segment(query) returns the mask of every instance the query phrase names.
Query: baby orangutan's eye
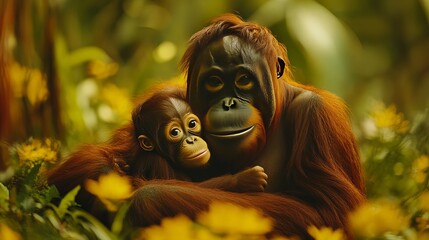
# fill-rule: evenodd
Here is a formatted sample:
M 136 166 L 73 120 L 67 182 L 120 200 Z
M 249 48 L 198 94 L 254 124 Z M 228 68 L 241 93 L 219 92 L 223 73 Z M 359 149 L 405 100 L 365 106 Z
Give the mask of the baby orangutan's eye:
M 191 120 L 188 125 L 188 127 L 192 129 L 196 127 L 197 125 L 197 124 L 196 120 Z
M 170 130 L 170 136 L 174 137 L 178 137 L 180 135 L 181 131 L 179 128 L 176 127 Z

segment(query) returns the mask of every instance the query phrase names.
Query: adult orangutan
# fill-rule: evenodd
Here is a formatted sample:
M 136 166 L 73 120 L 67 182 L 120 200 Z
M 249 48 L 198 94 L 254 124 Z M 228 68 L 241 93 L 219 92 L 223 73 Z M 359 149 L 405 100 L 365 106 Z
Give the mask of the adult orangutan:
M 144 183 L 133 200 L 134 212 L 146 217 L 140 221 L 158 222 L 160 218 L 180 213 L 185 213 L 192 217 L 198 212 L 206 208 L 210 198 L 241 203 L 251 201 L 269 215 L 273 212 L 282 212 L 284 217 L 274 216 L 278 222 L 287 221 L 294 223 L 283 227 L 280 231 L 288 236 L 296 234 L 306 237 L 301 230 L 307 228 L 309 221 L 302 220 L 308 218 L 312 224 L 344 229 L 351 239 L 347 218 L 348 213 L 364 201 L 364 186 L 357 144 L 351 128 L 347 109 L 343 102 L 331 93 L 294 82 L 291 75 L 286 50 L 267 29 L 257 24 L 243 21 L 235 15 L 224 15 L 216 19 L 208 26 L 192 36 L 182 60 L 182 67 L 187 76 L 187 90 L 188 100 L 197 116 L 202 120 L 203 136 L 209 144 L 212 155 L 211 173 L 215 175 L 234 174 L 243 169 L 257 165 L 262 166 L 269 177 L 267 191 L 281 194 L 281 200 L 269 194 L 252 194 L 253 200 L 249 200 L 249 195 L 243 194 L 220 193 L 212 194 L 212 190 L 208 190 L 189 186 L 174 186 L 163 183 Z M 263 205 L 276 198 L 281 204 Z
M 132 115 L 132 121 L 115 131 L 110 141 L 104 144 L 89 144 L 82 147 L 68 156 L 67 160 L 48 174 L 48 182 L 55 185 L 63 196 L 76 186 L 81 185 L 88 179 L 96 179 L 101 175 L 111 171 L 124 175 L 130 176 L 134 181 L 158 179 L 174 179 L 190 181 L 205 172 L 205 167 L 210 157 L 210 152 L 205 141 L 200 137 L 201 127 L 199 118 L 191 112 L 191 108 L 187 103 L 184 89 L 171 86 L 158 86 L 138 100 Z M 241 192 L 246 191 L 262 191 L 266 185 L 266 175 L 261 167 L 256 166 L 233 175 L 222 176 L 198 183 L 201 186 Z M 82 189 L 77 198 L 77 202 L 81 204 L 83 208 L 103 219 L 105 211 L 97 204 L 93 196 Z

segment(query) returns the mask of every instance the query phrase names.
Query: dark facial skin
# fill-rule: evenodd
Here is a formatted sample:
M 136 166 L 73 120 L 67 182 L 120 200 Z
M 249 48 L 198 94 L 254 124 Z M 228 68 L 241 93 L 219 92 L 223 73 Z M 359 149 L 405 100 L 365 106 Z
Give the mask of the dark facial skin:
M 273 94 L 270 68 L 265 58 L 251 46 L 234 36 L 226 36 L 209 45 L 200 57 L 193 73 L 189 95 L 190 102 L 194 109 L 203 121 L 203 125 L 205 129 L 205 138 L 211 147 L 213 155 L 217 161 L 224 161 L 232 167 L 236 166 L 250 165 L 255 157 L 252 153 L 257 152 L 265 145 L 265 134 L 274 114 L 275 104 Z
M 191 113 L 191 110 L 188 104 L 182 100 L 174 98 L 170 98 L 163 103 L 165 109 L 169 109 L 169 112 L 165 112 L 166 110 L 156 112 L 151 115 L 150 121 L 161 124 L 154 125 L 158 128 L 154 130 L 157 134 L 152 134 L 140 135 L 139 138 L 140 145 L 144 151 L 158 151 L 160 155 L 165 157 L 170 160 L 173 164 L 186 168 L 194 168 L 203 166 L 208 162 L 210 155 L 207 144 L 199 135 L 201 131 L 201 124 L 199 118 L 195 115 Z M 155 135 L 159 138 L 155 141 Z

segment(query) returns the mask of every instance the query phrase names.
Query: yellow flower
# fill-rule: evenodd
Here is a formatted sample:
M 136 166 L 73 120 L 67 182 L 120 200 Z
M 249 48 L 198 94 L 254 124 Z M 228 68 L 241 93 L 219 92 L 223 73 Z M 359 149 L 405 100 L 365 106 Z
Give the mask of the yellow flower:
M 39 69 L 31 68 L 26 68 L 15 62 L 8 65 L 9 75 L 14 96 L 18 98 L 25 96 L 27 97 L 31 105 L 34 106 L 39 104 L 47 100 L 49 93 L 47 86 L 47 82 L 46 77 Z
M 30 139 L 28 143 L 25 143 L 17 146 L 17 151 L 19 160 L 21 164 L 26 164 L 31 165 L 38 161 L 42 161 L 54 164 L 58 158 L 58 153 L 59 143 L 53 141 L 49 139 L 45 139 L 43 143 L 40 139 Z
M 111 62 L 107 62 L 99 60 L 94 60 L 89 62 L 88 67 L 88 75 L 97 79 L 104 79 L 114 75 L 117 73 L 119 68 L 117 63 Z
M 420 208 L 425 211 L 429 211 L 429 191 L 426 191 L 422 193 L 419 198 Z
M 153 58 L 154 56 L 155 61 L 160 62 L 160 63 L 169 61 L 175 57 L 177 53 L 177 48 L 175 44 L 169 41 L 164 41 L 157 47 L 155 49 L 153 53 Z
M 256 235 L 265 234 L 272 230 L 272 223 L 271 219 L 264 217 L 260 211 L 252 208 L 247 208 L 229 203 L 213 202 L 210 206 L 208 212 L 204 212 L 199 215 L 198 218 L 199 223 L 206 226 L 214 232 L 216 233 L 237 234 L 252 234 Z
M 115 113 L 119 121 L 120 120 L 126 120 L 130 118 L 132 109 L 132 104 L 131 99 L 128 93 L 124 90 L 113 84 L 107 84 L 103 86 L 101 94 L 102 100 L 106 102 L 112 109 Z
M 290 237 L 278 236 L 274 236 L 268 239 L 271 240 L 299 240 L 300 238 L 296 236 L 294 237 Z
M 168 240 L 172 239 L 191 240 L 219 240 L 236 239 L 229 236 L 223 236 L 223 237 L 216 235 L 208 229 L 202 226 L 196 224 L 184 215 L 178 215 L 171 218 L 165 218 L 162 220 L 160 225 L 154 225 L 147 228 L 142 229 L 137 239 L 158 240 Z
M 379 128 L 389 128 L 399 133 L 405 133 L 409 128 L 409 122 L 405 120 L 404 121 L 404 117 L 402 113 L 397 113 L 396 108 L 394 105 L 392 105 L 386 108 L 384 104 L 383 105 L 382 103 L 377 105 L 378 110 L 373 112 L 370 117 L 374 120 L 376 126 Z
M 422 155 L 413 162 L 412 171 L 412 173 L 416 182 L 419 183 L 423 183 L 426 179 L 427 174 L 429 167 L 429 157 L 425 155 Z
M 341 229 L 333 230 L 332 228 L 326 227 L 321 227 L 319 230 L 318 228 L 314 226 L 310 226 L 307 231 L 315 240 L 344 240 L 345 238 L 343 231 Z
M 115 172 L 112 172 L 107 174 L 100 176 L 98 181 L 95 181 L 89 178 L 85 183 L 85 187 L 88 192 L 98 197 L 105 205 L 108 210 L 113 212 L 118 210 L 118 203 L 130 197 L 133 193 L 129 178 L 122 176 Z
M 49 92 L 48 93 L 46 77 L 40 70 L 36 69 L 31 69 L 29 72 L 28 80 L 27 85 L 27 89 L 26 94 L 29 101 L 33 106 L 37 105 L 47 100 Z
M 142 239 L 157 240 L 166 240 L 175 239 L 188 240 L 192 240 L 196 239 L 194 234 L 193 227 L 193 222 L 189 218 L 184 215 L 179 215 L 172 218 L 165 218 L 162 220 L 161 225 L 156 225 L 146 228 L 142 230 L 141 235 Z
M 387 232 L 398 232 L 408 227 L 409 220 L 407 216 L 402 213 L 400 206 L 390 201 L 382 200 L 370 202 L 364 204 L 350 214 L 350 222 L 355 234 L 365 237 L 373 237 L 380 236 Z
M 19 233 L 16 232 L 9 228 L 6 224 L 0 223 L 0 239 L 11 240 L 18 240 L 22 239 Z
M 194 228 L 194 238 L 192 239 L 199 240 L 232 240 L 234 239 L 230 236 L 221 236 L 217 235 L 211 231 L 207 228 L 199 226 L 200 227 Z

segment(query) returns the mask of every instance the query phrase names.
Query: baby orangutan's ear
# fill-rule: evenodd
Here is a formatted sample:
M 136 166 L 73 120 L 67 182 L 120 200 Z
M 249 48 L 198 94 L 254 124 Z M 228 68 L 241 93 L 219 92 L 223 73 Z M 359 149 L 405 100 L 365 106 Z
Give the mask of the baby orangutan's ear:
M 140 135 L 138 138 L 139 144 L 142 149 L 146 151 L 151 151 L 155 148 L 154 147 L 152 140 L 148 137 L 144 135 Z

